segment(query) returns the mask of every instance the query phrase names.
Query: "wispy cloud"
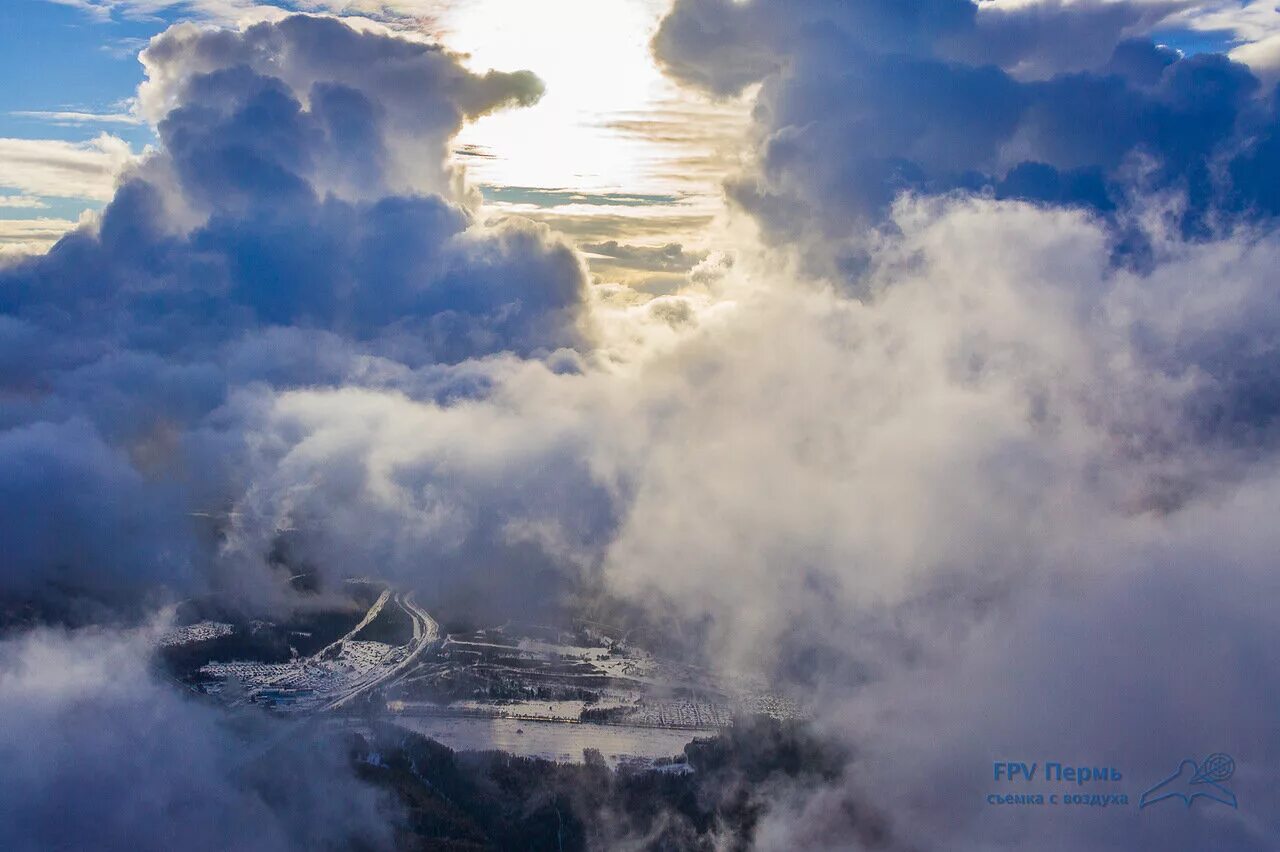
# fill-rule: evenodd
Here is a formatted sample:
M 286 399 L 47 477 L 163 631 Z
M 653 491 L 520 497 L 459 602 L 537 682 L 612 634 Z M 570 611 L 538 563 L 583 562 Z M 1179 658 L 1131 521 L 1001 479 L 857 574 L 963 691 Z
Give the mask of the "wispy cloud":
M 100 20 L 109 21 L 115 17 L 148 18 L 169 10 L 180 10 L 190 16 L 213 21 L 233 22 L 257 9 L 274 7 L 278 4 L 261 4 L 247 0 L 45 0 L 52 3 L 79 9 Z
M 75 227 L 79 223 L 65 219 L 41 217 L 32 219 L 0 219 L 0 256 L 41 253 L 45 251 L 64 235 Z
M 56 5 L 66 6 L 82 10 L 87 13 L 103 19 L 109 19 L 112 6 L 111 0 L 76 0 L 46 0 Z
M 551 188 L 485 185 L 481 187 L 484 197 L 494 201 L 533 205 L 537 207 L 558 207 L 570 204 L 580 204 L 602 206 L 625 206 L 634 207 L 675 204 L 681 200 L 679 196 L 668 194 L 651 194 L 616 192 L 590 193 L 564 188 Z
M 130 112 L 99 113 L 83 111 L 11 111 L 10 115 L 17 117 L 36 119 L 64 125 L 110 124 L 138 125 L 144 123 L 140 117 Z
M 137 54 L 148 44 L 149 39 L 137 37 L 129 37 L 113 40 L 101 46 L 101 50 L 114 58 L 123 59 L 136 58 Z
M 182 17 L 224 24 L 281 17 L 291 11 L 318 12 L 366 16 L 379 19 L 421 19 L 439 10 L 448 0 L 275 0 L 268 2 L 253 0 L 44 0 L 47 2 L 79 9 L 99 20 L 108 21 L 121 18 L 138 19 L 156 18 L 166 12 L 178 14 Z
M 8 195 L 0 194 L 0 208 L 13 209 L 47 209 L 49 205 L 42 199 L 34 196 L 26 195 Z
M 112 196 L 116 177 L 122 169 L 134 160 L 134 155 L 127 142 L 104 132 L 90 141 L 76 143 L 61 140 L 0 138 L 0 187 L 10 188 L 26 195 L 89 199 L 104 201 Z

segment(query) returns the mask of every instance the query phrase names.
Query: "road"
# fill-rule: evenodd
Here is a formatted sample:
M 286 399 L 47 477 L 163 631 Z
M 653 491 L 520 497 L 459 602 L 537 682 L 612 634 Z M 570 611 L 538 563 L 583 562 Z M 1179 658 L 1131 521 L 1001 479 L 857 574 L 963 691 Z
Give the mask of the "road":
M 321 708 L 321 711 L 332 711 L 347 705 L 354 699 L 404 673 L 415 661 L 418 656 L 439 637 L 439 625 L 430 615 L 413 601 L 413 592 L 403 595 L 397 592 L 392 597 L 394 604 L 401 607 L 410 618 L 413 624 L 413 637 L 405 647 L 409 649 L 405 657 L 394 667 L 385 671 L 371 680 L 358 684 Z
M 345 635 L 314 655 L 318 659 L 325 659 L 327 654 L 335 648 L 339 648 L 348 641 L 352 639 L 378 616 L 393 593 L 388 585 L 381 593 L 362 619 Z

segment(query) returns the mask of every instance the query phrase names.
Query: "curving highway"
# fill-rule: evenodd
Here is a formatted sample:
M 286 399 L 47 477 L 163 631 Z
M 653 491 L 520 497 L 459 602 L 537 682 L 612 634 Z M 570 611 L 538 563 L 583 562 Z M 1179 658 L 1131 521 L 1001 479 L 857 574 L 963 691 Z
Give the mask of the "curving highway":
M 391 602 L 403 609 L 412 621 L 414 637 L 404 646 L 409 651 L 397 665 L 380 673 L 366 681 L 355 685 L 327 704 L 320 708 L 321 712 L 336 710 L 348 704 L 354 699 L 367 692 L 390 681 L 404 673 L 424 650 L 439 637 L 439 625 L 430 615 L 413 601 L 413 591 L 403 595 L 397 592 L 391 595 L 388 590 L 375 605 L 379 611 L 389 601 L 385 600 L 389 593 Z M 367 617 L 361 625 L 372 622 L 372 617 Z M 355 635 L 357 629 L 342 640 Z

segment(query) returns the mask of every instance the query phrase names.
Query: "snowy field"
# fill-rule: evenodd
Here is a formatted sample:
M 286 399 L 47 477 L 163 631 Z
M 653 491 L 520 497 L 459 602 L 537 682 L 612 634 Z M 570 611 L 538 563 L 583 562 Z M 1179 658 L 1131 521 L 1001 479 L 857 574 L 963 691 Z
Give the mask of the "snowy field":
M 433 739 L 457 751 L 478 750 L 499 750 L 522 756 L 536 757 L 567 763 L 583 763 L 583 749 L 596 748 L 612 766 L 637 759 L 647 761 L 681 755 L 685 745 L 694 738 L 714 736 L 717 730 L 675 730 L 613 725 L 575 724 L 494 718 L 410 715 L 394 718 L 395 724 Z
M 163 647 L 174 647 L 207 641 L 229 635 L 233 632 L 233 625 L 220 622 L 204 621 L 198 623 L 180 627 L 176 627 L 166 631 L 160 636 L 158 644 Z
M 350 640 L 343 642 L 333 659 L 310 658 L 303 660 L 280 664 L 239 661 L 209 663 L 200 670 L 202 674 L 224 684 L 235 683 L 252 700 L 262 699 L 298 710 L 312 709 L 326 702 L 343 696 L 376 679 L 404 658 L 405 649 L 376 642 Z

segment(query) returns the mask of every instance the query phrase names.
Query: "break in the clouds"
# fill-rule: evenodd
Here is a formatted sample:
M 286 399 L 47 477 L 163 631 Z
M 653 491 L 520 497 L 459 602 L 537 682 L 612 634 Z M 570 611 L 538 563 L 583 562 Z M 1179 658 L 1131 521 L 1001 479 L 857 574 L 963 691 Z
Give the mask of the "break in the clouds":
M 788 791 L 771 803 L 755 837 L 759 848 L 1021 849 L 1050 835 L 1063 849 L 1275 848 L 1271 771 L 1280 748 L 1265 705 L 1276 681 L 1272 564 L 1280 402 L 1275 90 L 1248 67 L 1219 55 L 1184 56 L 1141 37 L 1161 13 L 1157 4 L 790 3 L 677 0 L 653 44 L 675 78 L 713 93 L 757 92 L 742 168 L 725 176 L 737 240 L 704 255 L 679 246 L 595 239 L 590 251 L 681 278 L 678 290 L 652 298 L 620 286 L 589 286 L 581 256 L 547 228 L 517 219 L 489 223 L 446 153 L 463 122 L 537 97 L 533 75 L 471 72 L 442 49 L 376 29 L 305 16 L 225 31 L 176 26 L 147 48 L 139 112 L 155 123 L 160 147 L 129 170 L 102 214 L 48 252 L 0 271 L 0 490 L 7 594 L 78 596 L 126 610 L 168 590 L 215 590 L 258 606 L 290 606 L 289 572 L 301 568 L 326 578 L 373 572 L 417 589 L 443 611 L 523 616 L 597 595 L 621 601 L 697 645 L 711 665 L 753 672 L 814 701 L 818 725 L 852 745 L 844 782 Z M 1239 812 L 1047 814 L 985 806 L 992 760 L 1024 758 L 1122 764 L 1134 790 L 1184 756 L 1219 750 L 1237 757 Z M 869 839 L 848 826 L 865 800 L 886 818 L 888 833 Z M 13 659 L 48 653 L 28 642 Z

